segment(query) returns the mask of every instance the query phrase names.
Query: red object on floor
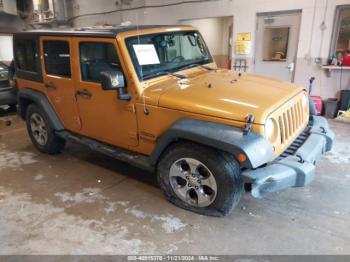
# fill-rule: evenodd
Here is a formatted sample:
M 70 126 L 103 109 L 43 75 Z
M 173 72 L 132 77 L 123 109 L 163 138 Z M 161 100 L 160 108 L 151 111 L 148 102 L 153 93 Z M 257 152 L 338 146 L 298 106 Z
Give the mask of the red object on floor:
M 320 114 L 322 113 L 323 105 L 322 98 L 319 96 L 311 96 L 312 99 L 316 108 L 317 113 Z
M 343 66 L 350 66 L 350 55 L 348 54 L 344 56 L 342 63 Z

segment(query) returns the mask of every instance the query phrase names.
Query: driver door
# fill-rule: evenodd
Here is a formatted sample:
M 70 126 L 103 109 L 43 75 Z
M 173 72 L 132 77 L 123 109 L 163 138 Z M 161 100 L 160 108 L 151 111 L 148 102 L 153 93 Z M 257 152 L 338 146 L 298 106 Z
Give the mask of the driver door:
M 76 64 L 76 68 L 79 73 L 76 79 L 76 98 L 82 123 L 81 134 L 99 141 L 119 147 L 126 148 L 138 145 L 136 116 L 134 108 L 133 100 L 127 101 L 118 99 L 116 90 L 103 90 L 100 83 L 100 73 L 104 71 L 119 71 L 123 72 L 123 67 L 118 55 L 117 46 L 115 39 L 101 39 L 80 37 L 74 38 L 73 43 L 75 54 L 77 54 Z M 130 84 L 127 88 L 131 90 Z

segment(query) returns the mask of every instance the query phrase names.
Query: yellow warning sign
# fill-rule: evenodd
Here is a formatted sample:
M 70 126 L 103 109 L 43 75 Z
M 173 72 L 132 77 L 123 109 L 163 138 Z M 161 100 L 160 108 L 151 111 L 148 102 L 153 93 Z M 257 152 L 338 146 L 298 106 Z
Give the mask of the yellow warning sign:
M 237 41 L 251 41 L 251 32 L 241 32 L 237 34 Z

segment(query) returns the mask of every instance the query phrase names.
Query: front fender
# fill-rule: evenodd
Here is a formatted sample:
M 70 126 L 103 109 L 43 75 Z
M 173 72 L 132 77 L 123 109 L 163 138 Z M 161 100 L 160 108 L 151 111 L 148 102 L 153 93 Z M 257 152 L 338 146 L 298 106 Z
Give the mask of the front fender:
M 249 169 L 258 167 L 270 161 L 274 158 L 274 153 L 272 148 L 268 142 L 263 137 L 256 133 L 251 132 L 244 136 L 242 129 L 235 127 L 211 122 L 187 119 L 183 119 L 176 122 L 161 136 L 157 143 L 157 145 L 150 157 L 151 163 L 155 165 L 163 151 L 173 142 L 179 140 L 187 140 L 202 144 L 223 151 L 227 152 L 235 156 L 241 153 L 245 154 L 247 158 L 246 162 L 241 163 L 241 166 Z

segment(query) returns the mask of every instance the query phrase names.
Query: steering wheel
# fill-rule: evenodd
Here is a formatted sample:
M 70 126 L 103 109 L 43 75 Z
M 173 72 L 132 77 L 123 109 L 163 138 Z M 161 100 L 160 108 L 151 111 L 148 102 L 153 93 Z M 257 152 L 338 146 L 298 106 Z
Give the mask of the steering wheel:
M 185 58 L 184 57 L 180 55 L 181 56 L 177 56 L 170 61 L 172 62 L 181 62 L 185 60 Z

